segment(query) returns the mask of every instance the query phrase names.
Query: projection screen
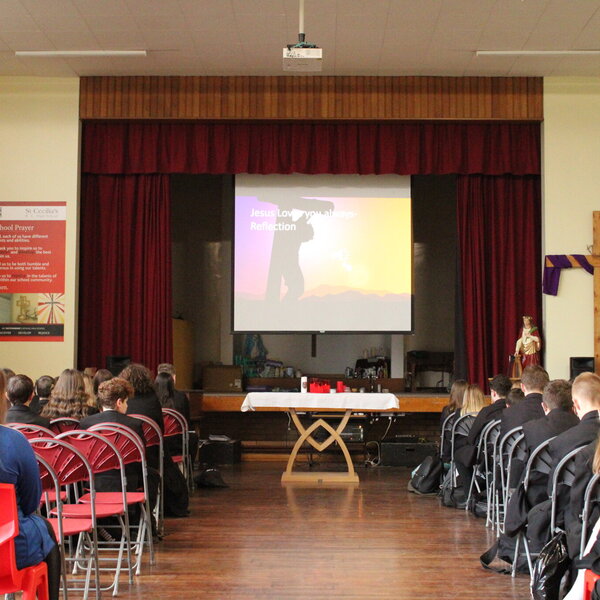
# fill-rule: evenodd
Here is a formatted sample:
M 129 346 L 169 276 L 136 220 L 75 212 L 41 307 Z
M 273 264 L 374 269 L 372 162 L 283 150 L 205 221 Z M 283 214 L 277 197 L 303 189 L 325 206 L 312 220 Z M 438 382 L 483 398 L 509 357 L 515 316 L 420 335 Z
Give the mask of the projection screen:
M 412 218 L 411 213 L 410 178 L 399 176 L 319 175 L 237 175 L 235 186 L 233 277 L 233 328 L 234 332 L 277 333 L 302 332 L 381 332 L 410 333 L 413 328 Z

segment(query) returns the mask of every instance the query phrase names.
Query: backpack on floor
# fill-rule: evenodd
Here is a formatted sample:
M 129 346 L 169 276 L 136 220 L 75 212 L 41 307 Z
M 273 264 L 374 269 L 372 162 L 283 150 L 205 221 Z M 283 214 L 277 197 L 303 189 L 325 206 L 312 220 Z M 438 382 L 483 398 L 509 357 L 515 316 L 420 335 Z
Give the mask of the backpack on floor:
M 416 469 L 413 473 L 413 475 L 408 484 L 408 490 L 421 495 L 431 494 L 433 495 L 439 492 L 440 485 L 443 469 L 443 465 L 439 456 L 427 456 L 423 461 Z

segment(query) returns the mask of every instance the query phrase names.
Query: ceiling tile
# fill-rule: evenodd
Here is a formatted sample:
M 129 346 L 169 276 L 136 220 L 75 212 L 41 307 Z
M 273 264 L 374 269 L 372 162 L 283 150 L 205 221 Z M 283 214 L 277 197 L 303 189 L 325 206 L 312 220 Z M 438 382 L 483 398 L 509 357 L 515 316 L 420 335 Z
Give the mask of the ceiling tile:
M 129 49 L 146 49 L 146 41 L 142 33 L 135 30 L 131 31 L 115 30 L 113 31 L 101 31 L 95 32 L 95 36 L 102 49 L 126 50 Z
M 96 39 L 92 34 L 84 32 L 55 32 L 51 31 L 46 33 L 47 37 L 51 42 L 54 48 L 62 50 L 96 50 L 101 49 Z
M 182 52 L 187 51 L 191 52 L 194 47 L 194 43 L 188 31 L 162 31 L 158 32 L 154 31 L 153 32 L 144 34 L 145 43 L 144 47 L 151 51 L 162 50 L 177 50 Z
M 21 50 L 33 50 L 31 51 L 53 49 L 53 46 L 47 36 L 41 32 L 2 32 L 2 40 L 14 51 Z
M 91 16 L 100 17 L 113 16 L 126 17 L 130 17 L 132 16 L 130 11 L 124 0 L 72 0 L 73 4 L 77 9 L 81 15 L 85 16 L 86 18 Z
M 174 0 L 124 0 L 125 3 L 131 14 L 136 16 L 143 15 L 153 16 L 162 15 L 168 16 L 180 12 L 178 3 Z
M 129 30 L 137 30 L 138 26 L 133 18 L 123 19 L 122 17 L 114 15 L 91 15 L 85 17 L 86 23 L 88 27 L 92 32 L 113 31 L 122 31 L 125 27 Z

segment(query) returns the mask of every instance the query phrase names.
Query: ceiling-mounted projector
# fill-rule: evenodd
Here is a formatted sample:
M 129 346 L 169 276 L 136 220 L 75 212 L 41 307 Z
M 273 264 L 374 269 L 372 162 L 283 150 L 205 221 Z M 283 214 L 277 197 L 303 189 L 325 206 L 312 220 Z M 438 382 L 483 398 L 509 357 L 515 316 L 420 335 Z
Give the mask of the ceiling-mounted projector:
M 283 49 L 283 71 L 317 72 L 322 70 L 322 48 L 310 47 L 289 46 Z
M 297 72 L 317 72 L 322 70 L 322 49 L 313 44 L 309 43 L 305 41 L 304 25 L 304 0 L 299 0 L 299 27 L 298 42 L 295 44 L 290 44 L 283 48 L 283 70 Z

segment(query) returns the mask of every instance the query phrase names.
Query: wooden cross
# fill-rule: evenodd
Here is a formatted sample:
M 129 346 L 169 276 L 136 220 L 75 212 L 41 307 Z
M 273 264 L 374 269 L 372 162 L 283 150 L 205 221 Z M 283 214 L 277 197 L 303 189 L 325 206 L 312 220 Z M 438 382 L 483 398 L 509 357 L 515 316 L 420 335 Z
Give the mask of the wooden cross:
M 593 211 L 593 239 L 592 254 L 584 256 L 594 269 L 593 278 L 594 276 L 594 358 L 595 372 L 600 375 L 600 211 Z M 572 255 L 566 255 L 573 268 L 581 268 L 581 266 Z M 548 257 L 545 261 L 545 266 L 550 267 L 554 266 Z

